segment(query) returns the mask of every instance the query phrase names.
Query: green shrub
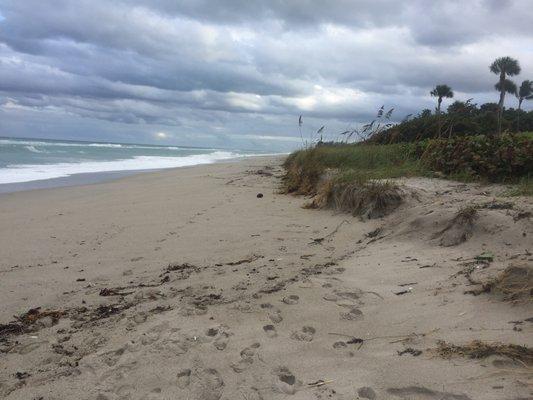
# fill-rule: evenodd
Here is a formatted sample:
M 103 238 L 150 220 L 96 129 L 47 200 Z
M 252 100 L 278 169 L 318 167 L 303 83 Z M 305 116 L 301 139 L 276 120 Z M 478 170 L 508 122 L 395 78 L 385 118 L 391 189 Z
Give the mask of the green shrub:
M 477 178 L 483 178 L 492 181 L 514 181 L 521 177 L 531 175 L 533 171 L 533 140 L 525 135 L 506 134 L 501 136 L 468 136 L 449 139 L 436 139 L 429 142 L 422 157 L 423 164 L 432 171 L 437 171 L 449 176 L 465 175 Z

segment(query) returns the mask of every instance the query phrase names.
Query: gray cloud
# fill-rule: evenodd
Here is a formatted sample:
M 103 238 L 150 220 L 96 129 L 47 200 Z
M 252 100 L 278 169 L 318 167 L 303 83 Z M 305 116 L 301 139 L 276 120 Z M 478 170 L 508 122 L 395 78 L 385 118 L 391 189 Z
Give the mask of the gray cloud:
M 473 97 L 479 102 L 497 100 L 492 88 L 496 78 L 488 71 L 488 65 L 496 56 L 509 55 L 521 60 L 523 71 L 519 79 L 533 79 L 533 49 L 531 45 L 533 10 L 528 0 L 474 0 L 465 5 L 464 1 L 429 2 L 421 0 L 403 2 L 380 0 L 296 0 L 292 1 L 222 0 L 215 3 L 205 0 L 49 0 L 0 0 L 0 135 L 33 135 L 36 129 L 45 136 L 44 127 L 72 138 L 91 139 L 105 134 L 107 140 L 149 141 L 153 133 L 163 128 L 171 132 L 175 141 L 184 144 L 205 141 L 243 146 L 287 146 L 296 144 L 294 122 L 298 115 L 304 114 L 310 130 L 325 124 L 332 133 L 350 124 L 368 120 L 382 104 L 395 106 L 397 118 L 435 104 L 428 94 L 434 84 L 446 83 L 452 86 L 459 98 Z

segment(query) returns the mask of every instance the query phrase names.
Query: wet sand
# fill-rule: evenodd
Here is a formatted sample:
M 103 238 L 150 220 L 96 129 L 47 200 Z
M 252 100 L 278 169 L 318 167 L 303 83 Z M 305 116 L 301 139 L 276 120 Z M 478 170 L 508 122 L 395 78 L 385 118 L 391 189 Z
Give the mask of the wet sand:
M 502 188 L 424 179 L 402 180 L 407 200 L 397 211 L 382 219 L 363 221 L 350 215 L 301 208 L 307 199 L 279 194 L 280 158 L 262 157 L 237 162 L 153 172 L 91 185 L 0 194 L 0 325 L 0 397 L 8 399 L 189 399 L 193 400 L 276 399 L 524 399 L 533 396 L 531 367 L 498 355 L 477 359 L 455 356 L 445 359 L 436 352 L 440 340 L 459 345 L 478 340 L 533 346 L 533 308 L 530 301 L 506 302 L 490 294 L 464 294 L 512 264 L 532 264 L 531 199 L 499 197 Z M 444 247 L 442 231 L 462 206 L 472 203 L 499 207 L 483 206 L 466 242 Z M 495 260 L 473 265 L 476 256 L 488 251 Z

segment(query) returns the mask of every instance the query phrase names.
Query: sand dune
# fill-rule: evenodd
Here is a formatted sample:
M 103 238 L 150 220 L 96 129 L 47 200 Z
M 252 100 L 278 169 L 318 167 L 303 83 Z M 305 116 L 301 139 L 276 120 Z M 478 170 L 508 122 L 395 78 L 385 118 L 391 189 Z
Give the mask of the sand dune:
M 518 359 L 499 354 L 473 359 L 466 354 L 439 351 L 443 343 L 462 346 L 475 340 L 533 347 L 533 306 L 527 293 L 513 297 L 484 285 L 510 266 L 518 266 L 526 283 L 533 259 L 532 203 L 529 199 L 499 197 L 503 188 L 425 179 L 400 180 L 406 201 L 388 217 L 364 221 L 345 214 L 301 208 L 307 199 L 277 194 L 281 169 L 276 158 L 256 158 L 237 163 L 228 163 L 144 174 L 94 185 L 0 195 L 0 396 L 7 399 L 181 399 L 201 400 L 316 399 L 524 399 L 533 396 L 530 352 L 525 348 Z M 475 206 L 474 216 L 464 221 L 459 214 L 467 206 Z

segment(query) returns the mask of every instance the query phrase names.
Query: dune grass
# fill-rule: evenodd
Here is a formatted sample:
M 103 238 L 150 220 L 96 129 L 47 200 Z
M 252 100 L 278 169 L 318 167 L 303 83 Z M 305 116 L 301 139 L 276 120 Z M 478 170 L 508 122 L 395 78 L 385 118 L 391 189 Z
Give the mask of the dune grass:
M 335 145 L 324 145 L 294 152 L 287 159 L 284 165 L 287 171 L 284 182 L 286 192 L 296 192 L 302 194 L 315 194 L 320 180 L 331 170 L 335 183 L 340 184 L 356 182 L 362 183 L 374 179 L 388 179 L 409 176 L 425 176 L 430 175 L 431 171 L 425 169 L 420 161 L 421 149 L 420 145 L 409 144 L 374 145 L 366 144 L 339 144 Z
M 307 206 L 317 208 L 334 208 L 360 215 L 377 213 L 368 212 L 368 204 L 388 204 L 390 199 L 395 198 L 396 188 L 390 185 L 389 179 L 418 176 L 446 178 L 463 182 L 482 181 L 492 181 L 510 184 L 507 196 L 533 196 L 533 186 L 531 176 L 533 156 L 531 152 L 533 146 L 528 134 L 524 134 L 529 138 L 524 140 L 523 135 L 518 136 L 486 137 L 476 136 L 461 138 L 428 140 L 415 143 L 378 144 L 362 143 L 336 143 L 322 144 L 297 151 L 289 155 L 284 164 L 286 172 L 283 182 L 282 192 L 314 196 L 313 201 Z M 396 205 L 402 201 L 401 200 L 389 202 Z
M 523 177 L 515 184 L 511 185 L 509 189 L 507 190 L 506 195 L 511 197 L 518 196 L 533 196 L 533 177 Z

